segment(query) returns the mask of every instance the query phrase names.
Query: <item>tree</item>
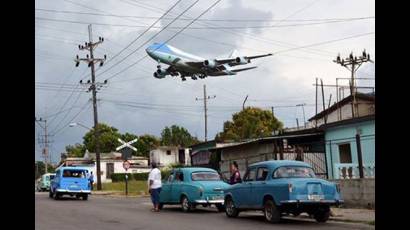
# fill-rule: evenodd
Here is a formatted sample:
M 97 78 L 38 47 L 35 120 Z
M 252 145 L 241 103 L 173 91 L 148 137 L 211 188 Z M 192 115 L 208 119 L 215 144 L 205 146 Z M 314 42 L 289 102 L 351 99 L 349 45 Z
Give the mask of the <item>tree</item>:
M 237 141 L 245 139 L 258 138 L 263 137 L 270 136 L 274 130 L 281 130 L 283 126 L 283 123 L 273 116 L 272 112 L 268 110 L 263 110 L 259 108 L 249 107 L 239 112 L 232 115 L 232 121 L 227 121 L 224 123 L 223 132 L 218 133 L 215 138 L 215 140 L 220 141 L 225 141 L 230 140 Z
M 74 145 L 69 145 L 65 147 L 67 155 L 67 156 L 72 157 L 83 157 L 86 149 L 84 145 L 78 143 Z
M 136 143 L 136 147 L 138 151 L 138 155 L 146 157 L 149 157 L 149 151 L 159 146 L 160 144 L 160 139 L 155 136 L 147 134 L 145 134 L 140 136 L 139 136 L 138 140 Z
M 112 127 L 106 124 L 100 123 L 98 125 L 100 145 L 100 152 L 105 153 L 115 151 L 115 150 L 119 143 L 117 139 L 121 137 L 121 135 L 115 127 Z M 95 152 L 95 136 L 94 132 L 96 130 L 92 129 L 84 135 L 83 139 L 83 143 L 86 148 L 87 149 L 91 152 Z
M 176 125 L 172 125 L 171 127 L 165 127 L 161 134 L 161 144 L 163 145 L 172 146 L 187 147 L 194 144 L 199 143 L 198 139 L 194 137 L 189 133 L 187 129 L 180 127 Z
M 35 179 L 36 179 L 40 178 L 44 173 L 45 175 L 45 165 L 43 161 L 35 161 L 35 167 L 34 165 L 35 175 Z M 48 164 L 47 165 L 48 173 L 52 173 L 56 170 L 55 169 L 52 165 Z

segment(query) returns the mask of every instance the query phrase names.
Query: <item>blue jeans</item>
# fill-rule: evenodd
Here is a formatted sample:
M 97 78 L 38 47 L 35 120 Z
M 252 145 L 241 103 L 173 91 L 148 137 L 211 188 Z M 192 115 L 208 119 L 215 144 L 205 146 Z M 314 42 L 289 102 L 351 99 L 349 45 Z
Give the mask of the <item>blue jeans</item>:
M 161 188 L 156 188 L 158 189 L 151 189 L 151 198 L 152 202 L 154 205 L 158 205 L 159 203 Z

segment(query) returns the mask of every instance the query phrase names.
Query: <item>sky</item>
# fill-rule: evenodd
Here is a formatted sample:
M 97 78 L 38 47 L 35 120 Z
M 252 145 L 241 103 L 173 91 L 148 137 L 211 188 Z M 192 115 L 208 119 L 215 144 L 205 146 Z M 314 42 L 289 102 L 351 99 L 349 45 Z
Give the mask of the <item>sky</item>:
M 204 115 L 203 102 L 195 99 L 203 97 L 203 85 L 206 84 L 207 94 L 216 98 L 208 100 L 208 139 L 212 139 L 223 127 L 224 122 L 231 119 L 232 114 L 241 110 L 245 97 L 249 96 L 244 106 L 255 106 L 270 110 L 273 105 L 275 116 L 287 127 L 296 127 L 296 119 L 303 125 L 303 109 L 295 105 L 306 103 L 304 107 L 306 120 L 315 114 L 315 81 L 322 78 L 324 85 L 336 85 L 336 78 L 347 78 L 351 75 L 347 69 L 333 62 L 336 56 L 346 57 L 352 52 L 359 57 L 364 48 L 374 62 L 364 63 L 356 73 L 356 78 L 371 78 L 356 81 L 358 86 L 374 86 L 375 70 L 375 2 L 370 0 L 342 0 L 338 1 L 324 0 L 255 0 L 251 1 L 237 0 L 222 0 L 186 29 L 180 30 L 217 1 L 193 0 L 102 0 L 98 1 L 82 0 L 36 0 L 35 27 L 35 116 L 47 120 L 48 131 L 51 135 L 49 150 L 52 162 L 57 162 L 66 145 L 81 143 L 83 136 L 93 124 L 91 93 L 87 92 L 87 86 L 78 84 L 81 79 L 90 80 L 90 70 L 84 62 L 75 68 L 74 56 L 86 57 L 87 52 L 78 50 L 78 45 L 88 41 L 88 24 L 92 24 L 93 41 L 103 36 L 105 41 L 96 48 L 95 57 L 108 56 L 105 65 L 96 69 L 96 80 L 100 82 L 109 81 L 97 92 L 99 121 L 118 128 L 121 133 L 130 132 L 138 135 L 149 134 L 159 136 L 163 128 L 175 124 L 185 127 L 193 135 L 204 141 Z M 178 78 L 169 76 L 163 79 L 157 79 L 153 77 L 157 62 L 146 56 L 145 47 L 154 42 L 164 42 L 171 38 L 168 44 L 206 59 L 225 58 L 235 49 L 238 55 L 244 56 L 273 53 L 273 56 L 254 60 L 250 65 L 258 68 L 230 76 L 182 81 Z M 40 160 L 44 130 L 39 124 L 35 127 L 36 159 Z M 336 93 L 335 88 L 325 87 L 324 92 L 326 105 L 335 103 Z M 146 29 L 175 4 L 177 4 L 149 30 Z M 74 121 L 84 126 L 68 127 Z M 338 82 L 348 86 L 347 79 Z M 322 106 L 321 93 L 317 103 Z M 172 20 L 182 13 L 179 20 Z

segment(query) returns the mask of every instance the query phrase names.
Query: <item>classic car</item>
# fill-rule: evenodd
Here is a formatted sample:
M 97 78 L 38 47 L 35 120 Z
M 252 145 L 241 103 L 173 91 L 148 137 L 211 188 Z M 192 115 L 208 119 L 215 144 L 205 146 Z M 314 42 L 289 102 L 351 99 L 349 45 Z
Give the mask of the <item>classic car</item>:
M 162 208 L 164 204 L 180 204 L 183 212 L 193 211 L 197 205 L 208 206 L 215 205 L 218 211 L 224 211 L 224 195 L 223 190 L 229 187 L 229 185 L 223 181 L 217 171 L 209 168 L 193 167 L 181 168 L 172 170 L 168 178 L 163 182 L 160 194 L 160 208 Z
M 39 191 L 49 191 L 50 187 L 50 181 L 54 178 L 55 174 L 53 173 L 46 173 L 48 174 L 43 174 L 38 181 L 37 185 L 36 186 L 36 190 Z
M 51 182 L 50 190 L 49 193 L 49 197 L 57 200 L 61 198 L 61 196 L 66 195 L 70 195 L 71 197 L 76 196 L 77 199 L 81 197 L 83 200 L 87 200 L 88 196 L 91 192 L 91 186 L 88 179 L 88 170 L 80 167 L 61 167 L 56 170 L 56 174 L 54 178 Z
M 251 164 L 248 168 L 241 183 L 233 185 L 224 191 L 226 214 L 229 217 L 237 217 L 240 211 L 249 210 L 262 210 L 267 221 L 274 223 L 280 221 L 281 216 L 291 214 L 295 216 L 305 212 L 312 216 L 319 222 L 325 222 L 329 219 L 331 205 L 338 205 L 344 203 L 342 202 L 339 185 L 316 177 L 312 168 L 309 164 L 299 161 L 277 160 L 272 160 Z

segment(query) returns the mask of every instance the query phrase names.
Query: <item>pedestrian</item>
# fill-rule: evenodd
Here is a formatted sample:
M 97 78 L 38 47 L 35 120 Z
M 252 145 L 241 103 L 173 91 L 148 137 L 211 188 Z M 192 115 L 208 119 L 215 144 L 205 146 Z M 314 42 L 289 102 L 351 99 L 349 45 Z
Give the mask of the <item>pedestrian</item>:
M 239 170 L 238 165 L 236 161 L 234 161 L 231 165 L 231 176 L 229 182 L 229 184 L 233 185 L 234 184 L 241 183 L 242 181 Z
M 91 190 L 93 190 L 93 186 L 94 180 L 93 172 L 91 170 L 91 172 L 88 179 L 90 184 Z
M 154 212 L 159 212 L 159 201 L 162 184 L 161 183 L 161 173 L 157 166 L 156 162 L 152 162 L 151 165 L 152 168 L 149 174 L 148 178 L 148 182 L 149 194 L 150 192 L 152 202 L 154 208 L 150 210 Z

